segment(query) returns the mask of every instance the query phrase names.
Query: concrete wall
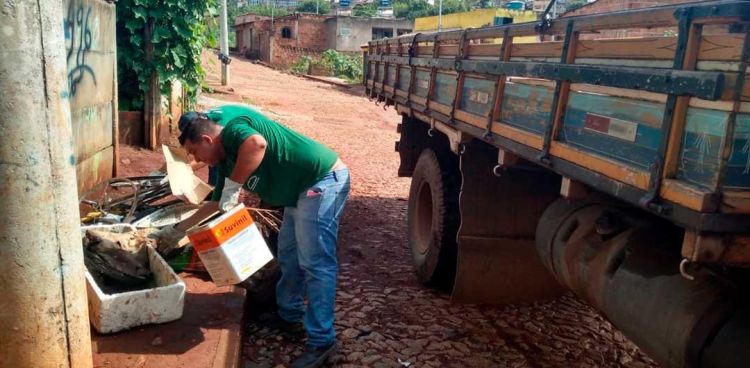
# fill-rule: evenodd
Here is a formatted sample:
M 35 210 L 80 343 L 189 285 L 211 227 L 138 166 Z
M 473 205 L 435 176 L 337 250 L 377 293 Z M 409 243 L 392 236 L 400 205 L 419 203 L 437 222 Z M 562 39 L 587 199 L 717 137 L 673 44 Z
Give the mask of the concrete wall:
M 360 52 L 363 45 L 372 40 L 372 28 L 378 28 L 391 29 L 394 37 L 398 35 L 398 29 L 406 29 L 411 31 L 414 26 L 411 20 L 403 19 L 398 19 L 376 18 L 356 17 L 341 16 L 327 20 L 328 25 L 326 29 L 328 33 L 328 46 L 335 45 L 336 51 L 351 52 Z M 335 26 L 331 26 L 332 22 Z
M 63 29 L 64 2 L 47 0 L 28 1 L 3 1 L 0 13 L 0 90 L 3 94 L 0 106 L 0 131 L 3 135 L 0 150 L 0 206 L 5 221 L 0 222 L 0 291 L 0 367 L 64 368 L 91 368 L 91 341 L 88 317 L 75 176 L 75 159 L 70 109 L 71 101 L 68 83 L 69 73 Z
M 67 59 L 68 96 L 70 101 L 73 130 L 74 153 L 77 171 L 77 181 L 79 193 L 83 193 L 97 184 L 112 177 L 116 166 L 116 135 L 117 119 L 115 13 L 115 6 L 100 0 L 64 0 L 64 13 L 62 18 Z
M 517 23 L 535 21 L 537 17 L 536 13 L 529 11 L 519 11 L 504 9 L 491 8 L 487 9 L 477 9 L 472 11 L 442 15 L 442 30 L 476 28 L 494 25 L 493 24 L 495 17 L 508 17 L 513 18 L 513 23 Z M 415 31 L 423 32 L 434 31 L 438 28 L 439 16 L 430 16 L 428 17 L 415 18 Z

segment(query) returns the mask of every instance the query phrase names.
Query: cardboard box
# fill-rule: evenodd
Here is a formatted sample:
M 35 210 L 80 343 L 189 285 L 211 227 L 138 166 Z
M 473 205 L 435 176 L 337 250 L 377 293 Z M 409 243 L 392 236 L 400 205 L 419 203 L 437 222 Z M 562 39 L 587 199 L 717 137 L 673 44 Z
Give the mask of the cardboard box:
M 190 230 L 186 233 L 206 269 L 212 277 L 213 282 L 220 286 L 240 283 L 259 270 L 274 258 L 249 212 L 242 204 L 220 216 Z
M 164 157 L 166 162 L 167 174 L 171 190 L 173 195 L 192 204 L 200 204 L 213 189 L 210 185 L 204 182 L 194 174 L 188 154 L 184 149 L 162 145 Z

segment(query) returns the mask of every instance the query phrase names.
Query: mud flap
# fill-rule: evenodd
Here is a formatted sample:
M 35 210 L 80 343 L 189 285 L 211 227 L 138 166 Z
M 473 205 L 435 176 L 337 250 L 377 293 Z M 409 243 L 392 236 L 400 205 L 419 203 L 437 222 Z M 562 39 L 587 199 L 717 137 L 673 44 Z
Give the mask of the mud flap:
M 452 297 L 452 301 L 464 303 L 499 304 L 522 303 L 554 298 L 562 293 L 563 289 L 542 264 L 536 252 L 534 241 L 536 225 L 546 207 L 558 197 L 560 178 L 526 162 L 498 177 L 493 174 L 493 168 L 496 164 L 497 150 L 480 143 L 468 144 L 460 160 L 463 181 L 459 199 L 461 215 L 461 225 L 457 235 L 458 245 L 457 271 Z

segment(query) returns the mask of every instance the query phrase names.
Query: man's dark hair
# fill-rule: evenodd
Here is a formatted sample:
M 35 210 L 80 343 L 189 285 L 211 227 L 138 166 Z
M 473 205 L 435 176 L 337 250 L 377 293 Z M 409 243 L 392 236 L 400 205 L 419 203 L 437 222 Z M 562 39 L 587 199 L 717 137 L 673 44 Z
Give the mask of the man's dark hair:
M 205 113 L 191 111 L 183 114 L 180 118 L 178 123 L 178 127 L 181 133 L 178 139 L 180 144 L 184 146 L 186 141 L 197 142 L 200 136 L 209 132 L 216 123 L 207 117 Z

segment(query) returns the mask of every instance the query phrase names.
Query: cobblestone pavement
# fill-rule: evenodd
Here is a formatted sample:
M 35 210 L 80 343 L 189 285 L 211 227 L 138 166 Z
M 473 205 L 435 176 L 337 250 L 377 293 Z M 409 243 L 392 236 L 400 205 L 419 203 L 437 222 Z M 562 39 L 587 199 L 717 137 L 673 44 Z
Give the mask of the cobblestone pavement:
M 393 149 L 397 137 L 395 127 L 399 117 L 392 108 L 386 110 L 363 97 L 361 89 L 348 90 L 283 73 L 239 59 L 232 62 L 232 94 L 211 94 L 201 100 L 207 106 L 229 101 L 250 103 L 260 108 L 273 118 L 328 145 L 338 152 L 351 169 L 353 188 L 341 225 L 338 249 L 340 271 L 336 312 L 336 321 L 340 350 L 335 365 L 345 367 L 655 367 L 654 363 L 597 313 L 571 295 L 550 302 L 527 305 L 492 307 L 450 304 L 447 295 L 421 287 L 413 275 L 410 252 L 405 237 L 406 208 L 409 178 L 396 178 L 398 156 Z M 276 367 L 287 363 L 303 349 L 302 343 L 294 343 L 257 322 L 261 313 L 253 310 L 248 319 L 243 354 L 245 367 Z M 218 62 L 206 62 L 209 70 L 209 84 L 216 86 Z

